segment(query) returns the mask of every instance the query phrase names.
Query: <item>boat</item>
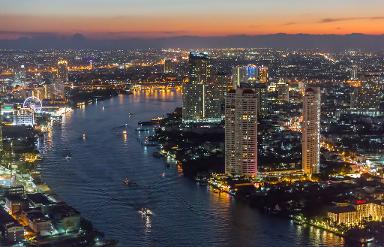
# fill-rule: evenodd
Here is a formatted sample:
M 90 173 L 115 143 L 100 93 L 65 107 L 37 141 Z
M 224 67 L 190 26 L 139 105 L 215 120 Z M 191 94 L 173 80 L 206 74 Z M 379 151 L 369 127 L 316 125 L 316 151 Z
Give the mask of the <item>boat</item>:
M 148 217 L 153 215 L 153 213 L 150 209 L 146 208 L 141 208 L 138 212 L 144 217 Z
M 65 158 L 65 160 L 69 161 L 72 157 L 70 155 L 66 155 Z
M 137 129 L 136 127 L 136 131 L 140 131 L 138 132 L 145 131 L 149 131 L 149 129 L 143 128 L 138 127 Z
M 158 146 L 158 143 L 153 141 L 145 140 L 143 144 L 145 146 L 153 146 L 151 147 L 155 146 Z
M 164 171 L 161 175 L 161 177 L 163 177 L 164 179 L 165 175 L 165 173 Z
M 82 135 L 82 139 L 85 140 L 86 140 L 86 134 L 84 132 Z
M 154 123 L 150 121 L 140 121 L 139 120 L 138 125 L 143 126 L 150 126 L 154 125 Z
M 138 184 L 136 183 L 132 181 L 131 181 L 126 177 L 123 181 L 123 185 L 128 186 L 134 186 Z

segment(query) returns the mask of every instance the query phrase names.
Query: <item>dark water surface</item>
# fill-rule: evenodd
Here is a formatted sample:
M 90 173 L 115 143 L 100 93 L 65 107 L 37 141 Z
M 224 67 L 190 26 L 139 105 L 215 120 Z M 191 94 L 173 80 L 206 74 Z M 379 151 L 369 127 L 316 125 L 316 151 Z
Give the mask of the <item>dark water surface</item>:
M 183 177 L 175 166 L 167 167 L 162 160 L 152 157 L 153 148 L 145 148 L 141 143 L 144 133 L 135 132 L 138 121 L 162 115 L 181 105 L 181 96 L 176 93 L 157 93 L 120 96 L 79 109 L 66 116 L 62 124 L 56 125 L 48 136 L 43 149 L 43 160 L 40 166 L 43 179 L 61 198 L 81 212 L 84 217 L 92 221 L 95 227 L 105 233 L 107 238 L 119 240 L 119 246 L 277 246 L 281 247 L 300 246 L 343 246 L 343 240 L 335 235 L 313 228 L 298 226 L 287 220 L 263 215 L 240 202 L 236 202 L 226 194 L 212 193 L 208 188 L 199 186 L 192 181 Z M 125 176 L 139 184 L 135 187 L 126 187 L 121 184 Z M 153 216 L 144 217 L 138 213 L 143 206 L 153 211 Z M 64 157 L 69 152 L 73 158 L 67 162 Z M 128 135 L 122 134 L 125 128 Z M 130 112 L 135 114 L 129 117 Z M 166 176 L 160 176 L 164 172 Z M 85 133 L 85 138 L 81 137 Z

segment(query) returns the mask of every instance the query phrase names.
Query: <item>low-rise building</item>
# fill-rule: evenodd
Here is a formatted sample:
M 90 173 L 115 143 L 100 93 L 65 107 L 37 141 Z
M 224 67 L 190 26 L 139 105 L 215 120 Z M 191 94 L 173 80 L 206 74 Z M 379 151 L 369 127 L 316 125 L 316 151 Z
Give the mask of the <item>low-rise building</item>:
M 51 235 L 54 231 L 51 220 L 47 217 L 38 209 L 32 209 L 28 210 L 22 211 L 21 218 L 32 230 L 32 231 L 41 236 L 46 236 Z
M 5 196 L 5 205 L 8 211 L 9 212 L 13 215 L 16 215 L 20 213 L 25 208 L 27 204 L 26 201 L 21 195 L 17 194 L 10 194 Z
M 334 207 L 329 209 L 327 213 L 327 216 L 333 224 L 338 225 L 342 225 L 350 227 L 359 225 L 365 221 L 384 221 L 384 204 L 377 202 L 367 202 L 363 200 L 357 200 L 354 204 L 339 206 Z
M 78 232 L 80 228 L 80 214 L 78 211 L 64 203 L 60 203 L 56 205 L 55 205 L 50 208 L 49 216 L 52 220 L 56 229 L 59 233 Z
M 40 193 L 36 193 L 32 194 L 27 194 L 27 198 L 29 203 L 29 207 L 32 208 L 41 208 L 42 213 L 47 214 L 49 210 L 49 207 L 55 204 L 55 203 L 48 199 L 44 194 Z
M 21 225 L 3 209 L 0 209 L 0 229 L 2 241 L 5 245 L 9 245 L 17 243 L 23 240 L 24 234 L 24 227 Z M 0 242 L 0 246 L 2 246 L 1 244 Z

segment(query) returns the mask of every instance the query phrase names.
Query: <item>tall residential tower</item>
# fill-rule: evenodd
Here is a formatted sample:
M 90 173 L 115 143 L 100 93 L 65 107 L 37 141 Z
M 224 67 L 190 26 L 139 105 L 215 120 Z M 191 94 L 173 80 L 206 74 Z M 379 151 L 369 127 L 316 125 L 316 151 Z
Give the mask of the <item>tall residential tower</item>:
M 314 174 L 318 174 L 320 171 L 320 110 L 321 106 L 320 95 L 320 89 L 316 87 L 308 87 L 305 91 L 303 102 L 303 115 L 302 138 L 302 168 L 305 174 L 310 176 Z
M 69 71 L 68 66 L 68 62 L 65 60 L 59 60 L 57 66 L 57 77 L 54 83 L 53 88 L 53 98 L 56 99 L 64 99 L 65 97 L 65 83 L 67 83 L 69 81 L 68 72 Z
M 225 102 L 225 171 L 227 174 L 244 176 L 255 177 L 257 174 L 257 100 L 256 93 L 251 89 L 245 89 L 240 88 L 228 91 Z
M 211 59 L 207 53 L 203 53 L 191 52 L 189 56 L 189 69 L 188 74 L 189 80 L 183 87 L 183 103 L 182 116 L 183 122 L 200 122 L 221 120 L 220 102 L 219 89 L 218 85 L 215 82 L 212 75 L 212 68 Z

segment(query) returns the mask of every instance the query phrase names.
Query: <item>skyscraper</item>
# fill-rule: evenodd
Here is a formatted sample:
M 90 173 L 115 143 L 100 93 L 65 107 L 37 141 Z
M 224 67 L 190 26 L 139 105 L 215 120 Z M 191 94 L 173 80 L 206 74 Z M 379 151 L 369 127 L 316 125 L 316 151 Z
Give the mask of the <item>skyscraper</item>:
M 380 108 L 383 101 L 384 101 L 381 86 L 379 81 L 365 81 L 367 82 L 362 82 L 362 86 L 353 88 L 353 92 L 351 94 L 351 109 L 354 113 L 364 115 L 368 115 L 372 116 L 381 115 L 382 113 Z
M 66 84 L 69 80 L 68 73 L 68 62 L 65 60 L 60 60 L 58 61 L 57 70 L 57 77 L 55 81 L 53 86 L 54 92 L 53 92 L 55 100 L 56 99 L 64 99 L 65 97 L 65 82 Z
M 310 176 L 314 174 L 318 174 L 320 171 L 320 111 L 321 107 L 320 94 L 320 89 L 316 87 L 308 87 L 305 91 L 303 102 L 303 115 L 302 138 L 302 168 L 305 174 Z
M 251 65 L 243 66 L 237 66 L 232 69 L 232 78 L 233 88 L 242 87 L 245 85 L 248 87 L 252 87 L 257 81 L 259 76 L 259 68 L 255 65 L 249 64 Z
M 284 80 L 280 79 L 278 83 L 276 84 L 277 94 L 278 100 L 281 102 L 289 102 L 289 85 Z
M 233 88 L 232 86 L 231 75 L 220 72 L 214 74 L 215 91 L 217 91 L 215 98 L 218 100 L 218 104 L 215 104 L 217 108 L 220 112 L 220 117 L 224 116 L 225 100 L 225 96 L 228 90 Z
M 263 66 L 258 66 L 250 64 L 246 66 L 237 66 L 232 69 L 232 82 L 233 88 L 249 88 L 255 90 L 256 95 L 258 99 L 257 104 L 257 111 L 259 116 L 264 116 L 267 114 L 268 110 L 267 94 L 268 94 L 267 90 L 268 72 L 268 68 Z
M 24 86 L 26 85 L 26 81 L 27 77 L 25 65 L 21 65 L 15 72 L 14 80 L 13 85 L 17 85 Z
M 167 74 L 171 73 L 175 73 L 175 60 L 173 59 L 165 59 L 164 62 L 164 73 Z
M 184 84 L 183 89 L 183 106 L 182 117 L 184 122 L 214 121 L 221 119 L 220 112 L 217 107 L 220 103 L 219 95 L 216 92 L 218 88 L 212 77 L 212 69 L 211 60 L 207 53 L 203 53 L 191 52 L 189 56 L 189 68 L 188 75 L 189 79 L 187 83 Z
M 267 83 L 269 80 L 269 76 L 268 67 L 264 66 L 261 66 L 259 69 L 259 81 L 262 83 Z
M 351 75 L 350 79 L 353 80 L 358 80 L 358 69 L 357 65 L 353 65 L 351 69 Z
M 2 116 L 0 113 L 0 159 L 3 151 L 3 142 L 2 127 Z M 0 110 L 2 107 L 2 103 L 0 100 Z
M 238 88 L 239 89 L 228 91 L 225 103 L 225 170 L 227 174 L 236 175 L 241 175 L 253 177 L 257 175 L 257 98 L 254 90 Z
M 65 83 L 68 82 L 69 78 L 68 77 L 68 61 L 64 60 L 59 60 L 57 66 L 57 75 L 60 80 Z

